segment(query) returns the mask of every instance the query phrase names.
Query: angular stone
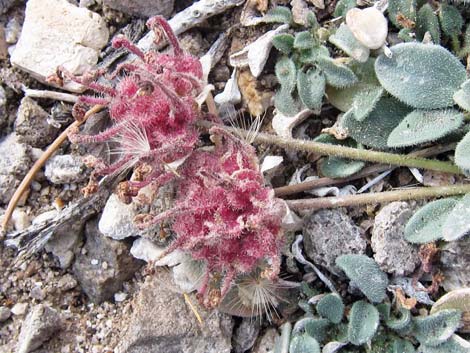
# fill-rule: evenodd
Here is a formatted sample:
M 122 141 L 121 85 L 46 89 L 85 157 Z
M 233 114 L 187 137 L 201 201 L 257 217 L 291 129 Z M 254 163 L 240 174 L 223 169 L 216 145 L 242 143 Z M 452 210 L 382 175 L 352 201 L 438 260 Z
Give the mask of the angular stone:
M 233 339 L 235 353 L 243 353 L 249 350 L 254 344 L 257 338 L 260 331 L 260 321 L 256 319 L 250 318 L 244 318 L 239 326 L 236 328 Z
M 331 272 L 339 275 L 342 271 L 335 265 L 335 261 L 338 256 L 346 254 L 363 254 L 366 249 L 366 241 L 363 235 L 363 231 L 356 225 L 343 209 L 325 209 L 316 212 L 305 219 L 303 231 L 304 239 L 305 253 L 314 263 L 324 266 Z
M 25 16 L 22 32 L 11 58 L 11 64 L 27 72 L 40 81 L 45 83 L 48 76 L 55 73 L 58 66 L 63 66 L 76 75 L 80 75 L 91 69 L 98 61 L 100 49 L 108 43 L 109 33 L 105 22 L 99 15 L 84 8 L 79 8 L 64 0 L 29 0 L 26 7 Z M 72 82 L 66 81 L 63 88 L 76 92 L 84 91 L 84 87 Z
M 1 306 L 0 309 L 0 323 L 5 321 L 9 319 L 11 316 L 11 312 L 9 308 L 4 306 Z
M 85 228 L 86 242 L 84 249 L 77 257 L 73 267 L 74 274 L 83 290 L 92 301 L 96 303 L 100 303 L 113 297 L 114 293 L 121 290 L 123 282 L 130 279 L 143 263 L 130 255 L 130 245 L 122 241 L 117 241 L 109 238 L 100 233 L 98 229 L 96 220 L 88 221 Z M 105 261 L 108 266 L 101 266 Z
M 408 221 L 415 211 L 405 202 L 394 202 L 382 208 L 376 216 L 372 233 L 371 242 L 375 261 L 379 264 L 380 268 L 386 272 L 399 276 L 410 274 L 420 262 L 418 255 L 418 250 L 416 246 L 406 241 L 403 236 L 405 227 Z
M 274 328 L 268 328 L 264 333 L 260 340 L 258 341 L 253 350 L 253 353 L 273 353 L 276 345 L 276 340 L 278 340 L 280 336 L 276 329 Z
M 47 179 L 51 182 L 55 184 L 77 183 L 87 179 L 86 170 L 86 166 L 82 161 L 81 157 L 72 155 L 56 155 L 49 160 L 46 164 L 45 169 L 45 175 Z
M 84 223 L 80 221 L 78 222 L 70 222 L 55 228 L 54 233 L 45 246 L 45 250 L 52 253 L 58 260 L 61 268 L 65 269 L 71 266 L 75 255 L 80 249 L 79 245 L 82 244 Z
M 46 305 L 40 304 L 35 306 L 27 316 L 22 326 L 18 341 L 16 353 L 29 353 L 41 346 L 46 341 L 57 331 L 61 328 L 62 322 L 60 315 L 56 310 Z
M 469 270 L 470 266 L 470 237 L 466 236 L 456 241 L 449 242 L 444 245 L 441 251 L 440 260 L 442 264 L 440 268 L 443 272 L 444 278 L 442 285 L 446 291 L 456 290 L 462 288 L 470 287 L 470 274 Z
M 18 141 L 37 148 L 43 148 L 50 144 L 55 138 L 59 130 L 55 127 L 49 124 L 47 120 L 50 115 L 32 99 L 28 97 L 24 97 L 21 101 L 20 105 L 18 109 L 17 116 L 14 127 L 15 131 L 18 136 Z
M 103 0 L 103 4 L 111 8 L 127 14 L 132 16 L 136 16 L 144 18 L 148 18 L 157 15 L 161 15 L 167 18 L 171 15 L 174 7 L 174 0 Z
M 9 134 L 7 137 L 0 141 L 0 203 L 8 203 L 17 187 L 28 171 L 32 163 L 28 146 L 19 143 L 16 134 Z
M 132 305 L 134 314 L 127 320 L 127 325 L 124 334 L 115 350 L 116 353 L 151 353 L 155 352 L 176 353 L 230 353 L 233 322 L 230 316 L 215 311 L 209 312 L 197 305 L 197 299 L 191 295 L 192 305 L 195 305 L 204 322 L 201 327 L 194 314 L 186 303 L 183 296 L 167 287 L 171 282 L 170 274 L 166 271 L 160 270 L 152 277 L 147 277 Z
M 138 235 L 139 232 L 132 222 L 137 213 L 132 204 L 127 205 L 120 201 L 117 195 L 112 194 L 109 198 L 105 206 L 99 222 L 99 230 L 106 236 L 114 239 L 119 240 L 129 237 Z

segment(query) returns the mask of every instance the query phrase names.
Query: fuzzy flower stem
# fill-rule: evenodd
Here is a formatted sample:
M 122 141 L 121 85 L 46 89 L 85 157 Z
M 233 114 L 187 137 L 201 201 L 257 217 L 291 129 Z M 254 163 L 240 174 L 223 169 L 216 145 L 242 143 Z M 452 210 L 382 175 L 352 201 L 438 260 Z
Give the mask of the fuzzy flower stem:
M 458 185 L 433 187 L 423 187 L 376 193 L 372 193 L 334 197 L 328 197 L 307 199 L 291 200 L 286 201 L 290 208 L 295 211 L 309 211 L 324 208 L 333 208 L 349 206 L 356 206 L 368 204 L 386 203 L 396 201 L 402 201 L 455 196 L 470 193 L 470 184 L 462 184 Z
M 290 138 L 286 138 L 264 133 L 258 133 L 253 139 L 254 142 L 270 145 L 275 145 L 289 150 L 300 151 L 324 155 L 335 156 L 350 159 L 393 165 L 419 168 L 453 174 L 464 174 L 457 166 L 450 163 L 436 160 L 432 160 L 405 155 L 353 148 L 344 146 L 321 143 Z M 228 127 L 222 127 L 229 132 L 245 136 L 249 133 L 246 130 Z M 198 124 L 204 128 L 210 128 L 213 124 L 205 121 Z
M 390 169 L 390 165 L 377 164 L 379 165 L 372 165 L 351 176 L 343 178 L 332 178 L 324 177 L 312 180 L 301 182 L 297 184 L 283 186 L 274 189 L 276 197 L 280 197 L 300 193 L 319 187 L 342 184 L 369 176 L 370 175 L 383 172 Z M 457 144 L 453 143 L 451 144 L 434 146 L 411 153 L 409 154 L 416 157 L 428 157 L 442 153 L 448 152 L 454 150 Z

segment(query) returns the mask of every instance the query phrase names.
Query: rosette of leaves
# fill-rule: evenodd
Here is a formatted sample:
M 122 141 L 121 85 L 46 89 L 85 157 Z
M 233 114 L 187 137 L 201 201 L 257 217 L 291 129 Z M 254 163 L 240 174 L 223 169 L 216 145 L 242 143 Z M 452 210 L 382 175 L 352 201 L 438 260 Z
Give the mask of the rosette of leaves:
M 329 156 L 321 159 L 319 163 L 319 167 L 321 174 L 327 177 L 332 178 L 342 178 L 347 177 L 354 174 L 358 172 L 365 166 L 365 162 L 356 160 L 350 160 L 338 157 Z M 332 135 L 326 134 L 321 134 L 312 141 L 323 143 L 339 145 L 357 148 L 358 144 L 352 139 L 339 140 L 335 139 Z
M 348 338 L 351 343 L 355 345 L 361 345 L 371 340 L 375 334 L 379 326 L 379 314 L 376 308 L 371 304 L 370 304 L 365 301 L 357 301 L 352 306 L 349 317 L 348 330 Z
M 386 296 L 386 289 L 388 285 L 388 276 L 382 271 L 374 260 L 365 255 L 349 254 L 340 256 L 335 261 L 336 265 L 342 269 L 350 280 L 352 281 L 371 302 L 380 303 Z
M 285 55 L 276 62 L 275 73 L 281 87 L 277 92 L 274 99 L 276 109 L 285 115 L 292 116 L 304 108 L 315 110 L 320 109 L 327 84 L 335 87 L 342 88 L 350 86 L 356 83 L 358 79 L 352 70 L 331 58 L 328 49 L 321 45 L 316 33 L 316 26 L 309 30 L 296 33 L 295 36 L 290 34 L 281 34 L 273 37 L 273 45 Z M 316 21 L 310 21 L 312 26 Z
M 375 63 L 375 69 L 378 80 L 389 93 L 410 106 L 422 109 L 436 109 L 449 107 L 454 104 L 454 94 L 466 79 L 466 70 L 459 60 L 444 48 L 438 45 L 417 43 L 400 43 L 390 48 L 391 54 L 390 58 L 383 54 L 378 57 Z

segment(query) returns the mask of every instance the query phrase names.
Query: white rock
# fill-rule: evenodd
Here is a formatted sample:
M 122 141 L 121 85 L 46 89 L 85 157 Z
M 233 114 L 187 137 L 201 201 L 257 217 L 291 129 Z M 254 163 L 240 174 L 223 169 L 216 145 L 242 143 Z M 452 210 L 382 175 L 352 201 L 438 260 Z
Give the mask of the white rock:
M 82 160 L 79 156 L 67 155 L 56 155 L 49 160 L 46 164 L 45 169 L 45 175 L 47 179 L 51 182 L 55 184 L 63 184 L 74 183 L 82 181 L 87 177 L 85 173 L 86 167 Z
M 137 213 L 135 211 L 132 204 L 126 205 L 119 200 L 117 195 L 112 194 L 108 200 L 105 206 L 98 225 L 100 232 L 109 237 L 118 240 L 128 237 L 138 235 L 138 230 L 133 224 L 133 220 Z
M 114 298 L 115 302 L 123 302 L 127 297 L 127 293 L 122 292 L 118 292 L 114 294 Z
M 89 70 L 97 63 L 100 49 L 108 43 L 109 33 L 104 20 L 97 14 L 84 8 L 79 8 L 64 0 L 29 0 L 26 7 L 25 18 L 21 35 L 11 58 L 11 64 L 29 73 L 41 82 L 46 83 L 46 78 L 55 72 L 57 67 L 62 65 L 73 73 L 79 75 Z M 80 92 L 84 90 L 83 86 L 70 82 L 65 82 L 64 88 L 74 92 Z
M 12 215 L 12 220 L 14 227 L 16 231 L 20 231 L 25 229 L 29 227 L 31 224 L 31 219 L 27 212 L 26 212 L 24 208 L 19 208 L 15 209 Z
M 307 118 L 314 113 L 308 109 L 304 109 L 294 116 L 290 117 L 284 115 L 278 111 L 276 111 L 272 120 L 272 126 L 277 135 L 287 138 L 292 138 L 292 132 L 295 127 L 302 122 Z
M 283 161 L 283 157 L 281 156 L 267 155 L 263 160 L 261 167 L 260 166 L 261 173 L 270 172 L 276 169 Z
M 357 40 L 370 49 L 378 49 L 384 45 L 385 43 L 388 32 L 388 23 L 382 12 L 373 7 L 368 7 L 370 8 L 362 9 L 354 8 L 348 11 L 346 15 L 346 23 Z
M 130 251 L 133 256 L 138 259 L 143 260 L 147 262 L 153 262 L 157 266 L 174 266 L 180 263 L 185 260 L 185 255 L 181 251 L 177 250 L 161 258 L 161 255 L 165 252 L 166 248 L 157 245 L 148 239 L 142 237 L 135 240 L 132 246 Z
M 28 303 L 16 303 L 11 309 L 11 313 L 16 316 L 20 316 L 25 314 L 28 307 Z

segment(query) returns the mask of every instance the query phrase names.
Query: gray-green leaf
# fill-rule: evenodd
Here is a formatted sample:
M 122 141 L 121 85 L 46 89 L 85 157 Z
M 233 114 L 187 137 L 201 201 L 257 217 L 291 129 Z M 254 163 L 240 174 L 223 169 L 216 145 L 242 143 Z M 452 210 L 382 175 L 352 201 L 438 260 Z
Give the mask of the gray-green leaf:
M 289 349 L 289 353 L 320 353 L 320 347 L 318 342 L 313 338 L 308 335 L 304 334 L 305 335 L 295 336 L 293 337 L 290 343 Z
M 291 53 L 294 43 L 294 36 L 290 34 L 281 33 L 273 37 L 272 42 L 273 46 L 278 50 L 287 55 Z
M 464 118 L 462 113 L 454 109 L 441 109 L 439 110 L 416 110 L 407 115 L 403 121 L 392 131 L 388 138 L 387 143 L 389 147 L 404 147 L 418 145 L 418 144 L 437 140 L 457 130 L 462 125 Z
M 442 47 L 437 45 L 417 43 L 401 43 L 390 48 L 392 54 L 391 59 L 382 53 L 375 63 L 375 69 L 378 79 L 384 88 L 394 96 L 405 103 L 416 108 L 431 109 L 445 108 L 454 104 L 453 97 L 454 93 L 466 79 L 466 69 L 455 56 Z
M 307 108 L 312 109 L 317 109 L 321 108 L 322 102 L 323 97 L 325 92 L 326 81 L 324 76 L 322 72 L 315 68 L 311 68 L 304 72 L 303 70 L 299 70 L 297 77 L 297 90 L 300 98 L 303 103 Z
M 429 32 L 434 43 L 439 45 L 440 41 L 440 28 L 438 19 L 434 12 L 432 8 L 429 4 L 424 4 L 418 12 L 417 16 L 416 27 L 416 33 L 417 39 L 422 40 L 426 32 Z
M 355 345 L 362 345 L 371 339 L 376 332 L 379 324 L 379 314 L 376 308 L 372 305 L 364 301 L 357 301 L 352 306 L 349 318 L 348 331 L 348 338 L 351 343 Z
M 371 302 L 380 302 L 386 297 L 386 288 L 388 285 L 388 276 L 382 271 L 374 260 L 365 255 L 350 254 L 340 256 L 335 260 L 336 265 L 344 271 L 349 279 L 353 281 L 354 283 Z
M 418 210 L 411 218 L 408 222 L 405 228 L 404 235 L 405 239 L 411 243 L 422 244 L 428 243 L 442 238 L 443 232 L 443 226 L 447 217 L 454 208 L 458 201 L 452 198 L 446 198 L 431 202 Z
M 470 111 L 470 80 L 466 80 L 462 85 L 460 89 L 454 93 L 453 98 L 456 103 L 463 109 L 467 111 Z
M 444 223 L 442 231 L 443 231 L 443 239 L 447 241 L 452 241 L 457 240 L 462 237 L 470 233 L 470 194 L 467 194 L 458 202 L 454 208 L 447 217 Z
M 419 352 L 422 353 L 470 353 L 470 342 L 466 340 L 455 334 L 454 334 L 445 342 L 437 346 L 431 346 L 423 345 L 419 347 Z
M 268 11 L 264 17 L 263 15 L 262 21 L 268 23 L 284 23 L 288 24 L 292 23 L 292 15 L 290 9 L 286 7 L 282 6 L 278 6 Z
M 352 106 L 355 119 L 359 121 L 364 120 L 367 116 L 375 107 L 377 103 L 380 99 L 384 91 L 382 87 L 378 86 L 368 85 L 368 89 L 361 90 L 355 95 Z
M 293 45 L 295 49 L 307 49 L 315 47 L 317 43 L 316 42 L 310 31 L 304 31 L 296 33 Z
M 355 75 L 353 71 L 344 65 L 340 64 L 336 64 L 333 59 L 328 58 L 324 57 L 318 57 L 317 60 L 318 64 L 325 74 L 326 78 L 328 84 L 338 88 L 342 88 L 350 86 L 356 83 L 358 80 L 357 76 Z
M 417 317 L 413 319 L 414 325 L 414 335 L 421 343 L 430 346 L 436 346 L 448 340 L 459 326 L 462 314 L 460 310 L 446 309 L 425 317 Z
M 320 300 L 317 304 L 316 308 L 319 314 L 327 319 L 331 322 L 336 324 L 341 322 L 343 316 L 344 310 L 344 305 L 340 296 L 336 294 L 331 293 L 326 295 L 322 298 Z
M 457 145 L 455 152 L 455 164 L 460 168 L 466 173 L 470 173 L 470 132 L 469 131 L 464 137 Z
M 284 56 L 278 60 L 275 66 L 275 73 L 278 80 L 284 90 L 289 92 L 293 92 L 296 86 L 296 72 L 297 72 L 295 64 L 293 60 L 286 56 Z

